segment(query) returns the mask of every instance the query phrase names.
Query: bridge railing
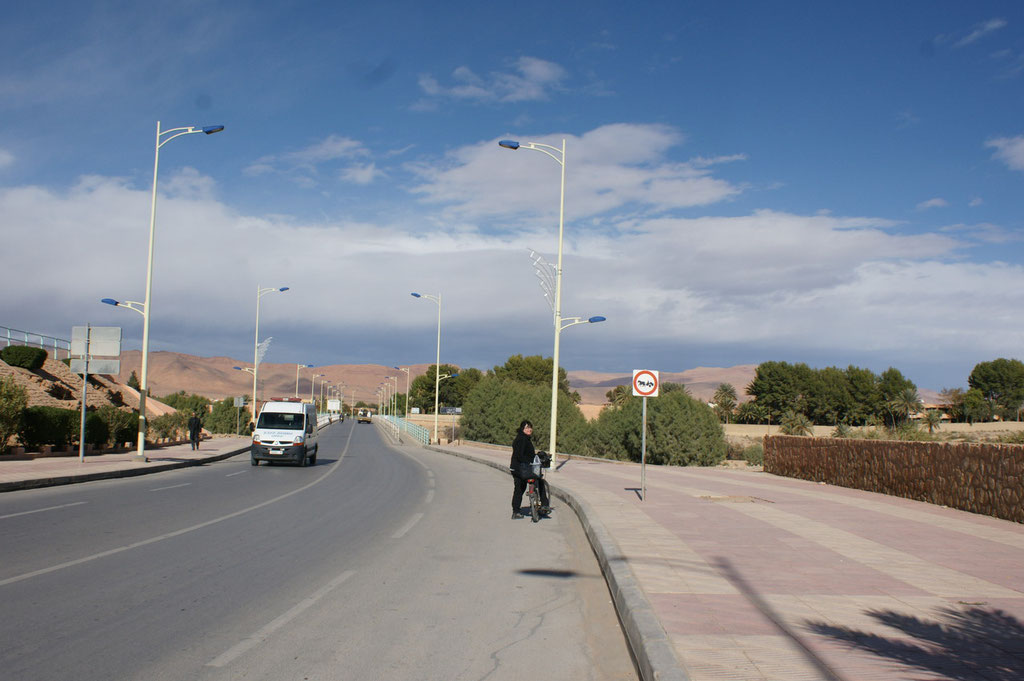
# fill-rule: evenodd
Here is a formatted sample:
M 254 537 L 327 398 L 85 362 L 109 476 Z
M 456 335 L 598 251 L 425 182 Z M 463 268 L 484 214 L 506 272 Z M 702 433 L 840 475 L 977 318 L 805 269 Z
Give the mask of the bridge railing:
M 33 332 L 16 329 L 0 325 L 0 342 L 5 347 L 12 345 L 22 345 L 42 348 L 50 351 L 51 359 L 64 359 L 70 357 L 70 341 Z

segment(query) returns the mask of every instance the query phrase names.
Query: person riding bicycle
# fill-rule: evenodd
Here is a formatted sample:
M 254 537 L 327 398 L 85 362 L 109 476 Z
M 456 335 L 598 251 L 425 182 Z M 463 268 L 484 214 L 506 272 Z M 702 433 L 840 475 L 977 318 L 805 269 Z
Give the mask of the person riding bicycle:
M 533 469 L 534 459 L 538 456 L 531 439 L 533 428 L 532 423 L 525 419 L 520 426 L 512 446 L 512 456 L 510 464 L 514 480 L 514 490 L 512 500 L 512 519 L 522 518 L 521 509 L 522 498 L 527 486 L 528 479 L 532 478 L 536 480 L 536 484 L 541 497 L 542 511 L 545 515 L 551 511 L 549 500 L 547 485 L 542 476 L 533 476 Z

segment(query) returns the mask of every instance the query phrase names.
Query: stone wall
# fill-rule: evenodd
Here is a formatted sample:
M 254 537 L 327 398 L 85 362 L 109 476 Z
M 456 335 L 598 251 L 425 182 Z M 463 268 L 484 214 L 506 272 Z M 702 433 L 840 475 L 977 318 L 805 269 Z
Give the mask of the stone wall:
M 908 498 L 1024 523 L 1024 446 L 981 443 L 940 443 L 773 436 L 764 438 L 764 470 L 769 473 Z

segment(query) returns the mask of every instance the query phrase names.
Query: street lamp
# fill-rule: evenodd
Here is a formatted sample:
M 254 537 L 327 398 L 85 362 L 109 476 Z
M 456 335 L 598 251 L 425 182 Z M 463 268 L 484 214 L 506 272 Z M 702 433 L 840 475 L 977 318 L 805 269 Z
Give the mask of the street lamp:
M 325 376 L 325 374 L 315 374 L 311 379 L 311 393 L 310 402 L 313 403 L 314 399 L 314 395 L 315 385 L 316 379 Z
M 435 388 L 434 423 L 434 441 L 438 441 L 438 416 L 439 372 L 440 337 L 441 327 L 441 295 L 439 292 L 437 296 L 427 295 L 423 295 L 414 292 L 410 294 L 414 297 L 431 300 L 437 304 L 438 310 L 437 339 L 437 353 L 435 369 Z
M 301 368 L 311 368 L 314 366 L 311 364 L 297 364 L 296 375 L 295 394 L 293 395 L 297 398 L 298 397 L 299 377 L 299 372 Z
M 272 287 L 264 288 L 257 286 L 256 307 L 256 319 L 254 345 L 253 397 L 252 400 L 252 410 L 253 422 L 255 422 L 257 414 L 257 387 L 258 367 L 261 359 L 259 351 L 259 327 L 260 301 L 263 296 L 272 292 L 283 292 L 289 290 L 289 287 L 282 287 L 276 288 Z
M 559 365 L 560 333 L 562 329 L 561 318 L 561 298 L 564 216 L 565 191 L 566 143 L 563 137 L 561 149 L 547 144 L 530 142 L 522 145 L 515 140 L 502 140 L 498 142 L 501 147 L 513 150 L 528 149 L 541 152 L 555 160 L 561 166 L 561 186 L 558 243 L 554 306 L 554 343 L 549 448 L 553 463 L 557 464 L 556 445 L 557 421 L 557 400 Z M 557 470 L 557 466 L 553 466 L 552 471 Z
M 399 370 L 405 373 L 407 378 L 407 388 L 405 392 L 405 400 L 404 417 L 407 421 L 408 418 L 410 382 L 410 374 L 411 368 L 405 367 L 401 367 L 395 366 L 394 368 Z
M 184 135 L 197 133 L 212 134 L 224 130 L 224 125 L 200 127 L 182 127 L 162 131 L 158 120 L 155 142 L 153 182 L 151 200 L 151 215 L 149 236 L 145 301 L 140 304 L 143 321 L 142 360 L 139 394 L 139 422 L 137 458 L 147 460 L 145 454 L 145 437 L 147 425 L 146 412 L 146 402 L 148 391 L 148 368 L 149 334 L 151 310 L 152 274 L 153 266 L 158 169 L 160 148 L 171 140 Z

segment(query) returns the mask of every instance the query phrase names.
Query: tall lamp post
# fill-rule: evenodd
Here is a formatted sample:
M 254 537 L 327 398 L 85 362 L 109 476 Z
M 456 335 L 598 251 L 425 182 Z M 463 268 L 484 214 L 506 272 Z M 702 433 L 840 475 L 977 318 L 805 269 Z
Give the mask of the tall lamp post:
M 296 375 L 295 392 L 294 397 L 298 398 L 299 378 L 299 372 L 301 368 L 311 368 L 314 366 L 311 364 L 297 364 Z
M 438 426 L 439 376 L 440 372 L 439 367 L 440 341 L 441 325 L 441 306 L 442 301 L 440 292 L 437 296 L 415 293 L 410 293 L 413 297 L 431 300 L 437 304 L 438 310 L 437 337 L 437 353 L 435 369 L 435 393 L 434 416 L 434 433 L 433 438 L 435 442 L 438 441 Z
M 157 191 L 157 184 L 160 148 L 172 139 L 189 134 L 202 133 L 209 135 L 224 130 L 224 125 L 199 127 L 182 127 L 161 131 L 160 122 L 157 121 L 155 144 L 153 182 L 151 200 L 151 214 L 149 236 L 145 298 L 141 308 L 143 316 L 142 362 L 139 395 L 139 422 L 137 458 L 147 460 L 145 454 L 145 437 L 147 425 L 146 402 L 148 391 L 148 366 L 149 334 L 151 311 L 151 301 Z
M 408 417 L 408 411 L 409 407 L 408 403 L 409 399 L 410 383 L 410 374 L 411 368 L 407 367 L 401 367 L 395 366 L 394 368 L 405 373 L 407 378 L 407 388 L 405 392 L 405 398 L 404 417 L 407 421 Z
M 289 287 L 271 287 L 263 288 L 258 285 L 256 299 L 256 316 L 254 346 L 253 389 L 252 408 L 252 418 L 254 423 L 257 416 L 257 390 L 258 368 L 261 359 L 259 355 L 259 327 L 260 305 L 261 298 L 265 295 L 272 292 L 283 292 L 289 290 Z
M 313 403 L 314 401 L 314 395 L 316 379 L 325 376 L 325 374 L 315 374 L 311 379 L 311 391 L 310 402 Z
M 541 143 L 530 142 L 522 145 L 515 140 L 502 140 L 498 142 L 501 147 L 513 150 L 528 149 L 541 152 L 555 160 L 561 166 L 561 186 L 555 296 L 554 303 L 554 343 L 549 448 L 553 463 L 557 463 L 556 446 L 559 363 L 560 333 L 563 327 L 561 323 L 561 295 L 565 192 L 566 146 L 564 137 L 560 148 Z M 553 466 L 551 470 L 556 471 L 558 466 Z

